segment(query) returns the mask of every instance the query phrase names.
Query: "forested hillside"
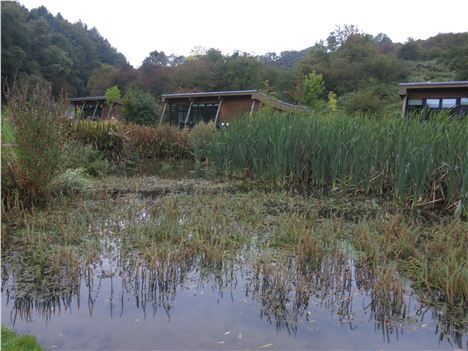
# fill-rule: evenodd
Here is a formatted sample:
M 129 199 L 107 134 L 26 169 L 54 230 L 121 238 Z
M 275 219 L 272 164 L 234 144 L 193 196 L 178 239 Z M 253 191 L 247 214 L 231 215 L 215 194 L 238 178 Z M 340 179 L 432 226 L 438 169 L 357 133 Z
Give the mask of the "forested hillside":
M 2 1 L 2 82 L 10 81 L 20 73 L 39 74 L 51 82 L 56 93 L 65 88 L 69 95 L 102 95 L 110 86 L 118 85 L 123 95 L 130 91 L 134 96 L 145 92 L 157 98 L 161 93 L 220 90 L 259 89 L 279 98 L 293 103 L 308 104 L 318 100 L 326 100 L 330 93 L 338 98 L 338 106 L 350 112 L 360 110 L 377 112 L 382 109 L 398 105 L 397 83 L 401 81 L 419 81 L 458 80 L 468 79 L 468 33 L 453 33 L 439 34 L 426 40 L 409 40 L 403 44 L 394 42 L 385 34 L 372 35 L 364 33 L 354 26 L 336 27 L 327 38 L 301 51 L 287 51 L 254 56 L 240 51 L 225 55 L 215 48 L 193 50 L 191 55 L 186 57 L 169 54 L 156 50 L 150 53 L 139 68 L 135 68 L 128 64 L 124 56 L 116 51 L 95 29 L 89 29 L 82 22 L 71 24 L 59 15 L 54 17 L 43 7 L 29 11 L 17 3 Z
M 122 65 L 126 63 L 126 57 L 115 50 L 98 32 L 95 28 L 88 29 L 86 25 L 80 22 L 73 24 L 67 21 L 59 14 L 55 17 L 49 13 L 45 7 L 40 7 L 29 11 L 24 7 L 15 2 L 1 2 L 1 48 L 2 82 L 10 82 L 21 73 L 40 75 L 52 83 L 55 94 L 59 93 L 63 88 L 71 95 L 88 93 L 87 85 L 91 72 L 103 64 Z

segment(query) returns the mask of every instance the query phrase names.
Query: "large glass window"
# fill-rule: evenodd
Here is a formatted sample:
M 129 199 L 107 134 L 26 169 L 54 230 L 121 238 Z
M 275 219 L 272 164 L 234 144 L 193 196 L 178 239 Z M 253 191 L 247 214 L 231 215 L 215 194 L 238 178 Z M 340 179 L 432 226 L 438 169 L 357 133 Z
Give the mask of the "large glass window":
M 214 121 L 219 104 L 217 103 L 193 103 L 191 108 L 190 115 L 188 121 L 188 125 L 193 126 L 202 121 L 207 123 L 211 121 Z M 182 103 L 178 104 L 171 104 L 170 109 L 170 122 L 177 125 L 182 128 L 185 124 L 185 122 L 190 104 L 186 103 Z
M 408 105 L 411 106 L 422 106 L 423 104 L 423 100 L 421 99 L 408 99 Z
M 430 108 L 439 108 L 440 106 L 440 99 L 439 99 L 429 98 L 431 99 L 426 99 L 426 106 Z
M 423 105 L 423 100 L 421 99 L 408 99 L 407 106 L 408 104 L 407 111 L 410 113 L 416 113 L 422 109 Z
M 460 105 L 464 106 L 468 105 L 468 97 L 462 97 L 460 100 Z
M 442 99 L 442 108 L 452 108 L 456 107 L 456 98 L 446 98 Z

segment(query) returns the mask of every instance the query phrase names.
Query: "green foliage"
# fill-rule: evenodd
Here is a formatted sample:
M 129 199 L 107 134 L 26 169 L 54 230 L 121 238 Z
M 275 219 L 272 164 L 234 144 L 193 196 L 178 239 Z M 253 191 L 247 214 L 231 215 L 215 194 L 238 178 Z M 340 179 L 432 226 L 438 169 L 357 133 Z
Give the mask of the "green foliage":
M 106 103 L 110 105 L 111 104 L 120 100 L 121 96 L 121 94 L 120 90 L 118 86 L 114 85 L 106 90 L 105 95 L 106 99 Z
M 152 124 L 156 122 L 158 114 L 157 109 L 157 104 L 156 100 L 152 95 L 141 90 L 135 89 L 128 90 L 123 99 L 123 116 L 127 122 L 139 124 Z
M 28 335 L 24 335 L 18 336 L 15 332 L 11 330 L 7 327 L 2 325 L 1 328 L 1 346 L 2 350 L 7 351 L 44 351 L 43 347 L 39 344 L 34 336 Z
M 372 91 L 367 90 L 365 91 L 360 91 L 346 95 L 342 100 L 341 104 L 347 114 L 353 115 L 354 114 L 371 114 L 375 115 L 382 112 L 384 109 L 385 105 L 381 98 Z
M 90 144 L 103 155 L 105 159 L 118 163 L 126 160 L 126 136 L 122 125 L 118 122 L 110 120 L 95 121 L 78 119 L 71 122 L 68 127 L 71 140 L 77 141 L 85 144 Z
M 48 185 L 48 191 L 55 196 L 66 196 L 79 194 L 88 192 L 91 188 L 91 181 L 89 176 L 84 168 L 78 168 L 76 169 L 66 169 L 63 173 L 59 174 L 50 181 Z
M 328 94 L 328 106 L 331 111 L 335 112 L 337 109 L 337 98 L 336 94 L 332 91 L 331 90 Z
M 456 73 L 450 70 L 447 64 L 437 59 L 432 60 L 410 61 L 406 61 L 407 79 L 405 79 L 409 82 L 415 82 L 438 81 L 450 81 L 456 79 Z
M 353 117 L 341 114 L 324 115 L 260 114 L 233 122 L 231 127 L 216 136 L 208 148 L 208 158 L 218 170 L 235 175 L 249 175 L 272 184 L 306 186 L 321 189 L 325 188 L 363 191 L 369 193 L 389 195 L 415 208 L 426 206 L 442 207 L 453 212 L 458 207 L 459 212 L 467 212 L 468 198 L 468 141 L 466 137 L 468 126 L 464 121 L 451 121 L 443 119 L 427 123 L 421 123 L 417 120 L 402 119 L 399 114 L 375 118 Z
M 15 83 L 7 94 L 8 99 L 9 119 L 13 128 L 15 143 L 14 150 L 3 164 L 3 168 L 2 185 L 8 185 L 7 189 L 2 186 L 2 197 L 8 201 L 9 198 L 18 196 L 25 205 L 32 205 L 40 200 L 44 200 L 47 185 L 57 169 L 63 143 L 61 118 L 64 114 L 65 104 L 60 102 L 56 102 L 52 98 L 50 85 L 41 80 L 25 79 Z
M 62 170 L 81 168 L 87 175 L 94 177 L 100 177 L 106 175 L 110 169 L 110 165 L 108 161 L 102 157 L 101 153 L 90 144 L 83 144 L 79 142 L 72 141 L 65 144 L 62 151 L 59 164 Z
M 125 125 L 125 132 L 128 137 L 128 146 L 129 152 L 137 154 L 140 158 L 156 158 L 161 157 L 178 159 L 183 158 L 187 158 L 191 156 L 191 149 L 188 138 L 188 132 L 169 125 L 163 125 L 155 127 L 132 124 Z
M 318 74 L 314 71 L 313 71 L 307 75 L 304 80 L 303 85 L 303 95 L 302 102 L 306 105 L 315 108 L 319 106 L 324 92 L 324 87 L 323 76 L 320 74 Z
M 15 142 L 14 129 L 8 117 L 9 113 L 8 113 L 7 109 L 3 110 L 2 109 L 1 118 L 1 139 L 2 143 L 13 143 Z
M 33 74 L 41 76 L 49 81 L 52 85 L 53 92 L 56 96 L 64 89 L 71 95 L 78 94 L 82 95 L 86 93 L 87 82 L 93 70 L 104 64 L 117 65 L 126 63 L 125 57 L 119 53 L 99 34 L 95 28 L 91 29 L 81 22 L 71 23 L 67 21 L 59 14 L 54 17 L 43 6 L 29 11 L 17 2 L 1 2 L 1 31 L 2 81 L 12 85 L 14 79 L 20 74 Z
M 209 144 L 213 142 L 217 132 L 216 125 L 212 123 L 199 123 L 193 128 L 191 130 L 188 137 L 193 151 L 193 155 L 197 164 L 204 160 L 207 156 L 207 149 Z

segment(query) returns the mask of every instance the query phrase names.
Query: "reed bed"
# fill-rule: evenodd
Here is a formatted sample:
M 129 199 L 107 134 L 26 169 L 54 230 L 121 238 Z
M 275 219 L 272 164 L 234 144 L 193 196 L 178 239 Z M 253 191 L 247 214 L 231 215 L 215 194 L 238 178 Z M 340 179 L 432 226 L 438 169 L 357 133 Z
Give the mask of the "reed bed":
M 276 186 L 290 185 L 322 190 L 341 190 L 390 196 L 414 208 L 442 208 L 451 212 L 467 214 L 468 198 L 468 124 L 464 120 L 456 121 L 441 117 L 428 122 L 421 122 L 415 119 L 405 119 L 395 116 L 383 116 L 379 119 L 362 116 L 299 114 L 260 113 L 236 121 L 204 147 L 205 155 L 216 169 L 226 174 L 243 177 L 251 177 Z

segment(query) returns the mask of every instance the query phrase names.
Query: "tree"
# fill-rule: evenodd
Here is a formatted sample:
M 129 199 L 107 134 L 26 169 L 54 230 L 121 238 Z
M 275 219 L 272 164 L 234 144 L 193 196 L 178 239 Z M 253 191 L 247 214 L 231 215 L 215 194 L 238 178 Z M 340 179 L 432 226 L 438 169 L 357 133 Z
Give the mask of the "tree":
M 156 51 L 157 50 L 150 52 L 150 53 L 147 58 L 145 58 L 142 64 L 142 66 L 154 65 L 158 65 L 165 66 L 169 64 L 169 59 L 163 51 Z
M 152 95 L 140 90 L 136 89 L 129 89 L 125 95 L 123 99 L 123 116 L 126 121 L 139 124 L 151 124 L 157 122 L 157 104 L 156 100 Z
M 327 39 L 327 46 L 328 50 L 332 52 L 335 51 L 343 45 L 351 36 L 360 34 L 360 31 L 357 26 L 353 25 L 346 25 L 346 23 L 343 27 L 339 26 L 336 26 L 334 31 L 330 33 Z
M 304 89 L 304 93 L 302 101 L 305 105 L 315 108 L 319 106 L 323 96 L 324 90 L 324 86 L 323 77 L 321 74 L 317 74 L 314 70 L 310 74 L 305 77 L 303 84 Z
M 121 94 L 120 90 L 118 86 L 114 85 L 106 90 L 105 95 L 106 99 L 106 103 L 110 105 L 107 118 L 108 117 L 109 119 L 114 103 L 121 99 Z

